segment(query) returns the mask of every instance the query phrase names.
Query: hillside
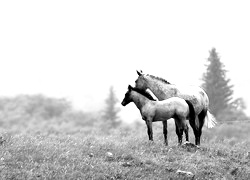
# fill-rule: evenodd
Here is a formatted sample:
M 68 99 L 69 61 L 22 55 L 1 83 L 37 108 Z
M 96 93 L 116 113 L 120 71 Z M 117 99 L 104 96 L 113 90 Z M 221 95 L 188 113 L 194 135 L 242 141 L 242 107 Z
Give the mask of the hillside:
M 49 98 L 41 95 L 31 96 L 24 95 L 13 98 L 0 98 L 0 179 L 108 179 L 203 179 L 250 179 L 250 121 L 234 122 L 227 124 L 218 124 L 214 129 L 209 129 L 203 128 L 203 133 L 200 148 L 188 146 L 177 146 L 177 138 L 175 131 L 174 124 L 169 123 L 168 128 L 168 132 L 169 146 L 167 147 L 163 144 L 162 123 L 153 123 L 154 135 L 154 142 L 149 142 L 148 140 L 146 127 L 143 120 L 130 125 L 123 124 L 117 129 L 111 130 L 107 128 L 105 119 L 100 119 L 100 113 L 90 113 L 74 110 L 68 100 Z M 194 135 L 190 127 L 190 141 L 194 143 Z M 190 172 L 192 175 L 177 173 L 178 170 Z
M 110 135 L 103 135 L 100 131 L 94 130 L 91 134 L 77 133 L 73 135 L 68 135 L 64 133 L 58 134 L 47 134 L 43 132 L 28 134 L 11 134 L 7 132 L 2 132 L 2 137 L 0 149 L 0 179 L 132 179 L 217 179 L 250 179 L 250 148 L 249 139 L 242 134 L 237 136 L 232 128 L 232 135 L 236 137 L 228 137 L 224 132 L 218 133 L 221 127 L 213 130 L 213 136 L 209 131 L 205 130 L 203 137 L 202 144 L 199 149 L 192 147 L 185 146 L 181 147 L 177 146 L 177 138 L 172 127 L 169 128 L 169 147 L 163 146 L 163 140 L 161 124 L 154 124 L 154 136 L 155 140 L 153 143 L 148 141 L 146 131 L 144 125 L 139 128 L 123 128 L 111 132 Z M 175 173 L 179 170 L 186 171 L 193 173 L 195 177 L 191 177 Z M 191 140 L 193 142 L 193 135 L 190 130 Z M 245 124 L 244 127 L 250 127 L 250 124 Z M 222 127 L 229 129 L 232 127 Z

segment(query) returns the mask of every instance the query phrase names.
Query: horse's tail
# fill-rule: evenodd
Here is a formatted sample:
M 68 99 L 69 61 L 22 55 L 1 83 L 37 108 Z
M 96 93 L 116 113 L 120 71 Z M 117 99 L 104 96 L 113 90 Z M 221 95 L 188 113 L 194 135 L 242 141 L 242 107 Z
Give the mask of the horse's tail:
M 209 111 L 207 111 L 207 115 L 205 117 L 205 121 L 204 122 L 205 126 L 209 128 L 213 128 L 217 123 L 216 119 L 215 118 Z
M 193 120 L 191 119 L 195 120 L 195 110 L 193 105 L 189 100 L 185 100 L 189 107 L 189 120 Z

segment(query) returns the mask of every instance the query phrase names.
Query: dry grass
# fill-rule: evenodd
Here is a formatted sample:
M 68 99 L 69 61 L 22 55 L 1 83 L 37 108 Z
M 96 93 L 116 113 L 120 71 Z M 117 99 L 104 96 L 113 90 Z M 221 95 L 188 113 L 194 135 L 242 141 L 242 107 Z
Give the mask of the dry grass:
M 250 179 L 250 158 L 248 152 L 250 148 L 249 141 L 242 139 L 232 143 L 230 139 L 226 139 L 216 142 L 215 137 L 203 141 L 200 149 L 183 147 L 176 146 L 178 140 L 172 132 L 169 135 L 170 146 L 164 146 L 161 128 L 156 126 L 154 130 L 155 141 L 153 143 L 148 141 L 145 129 L 139 130 L 140 132 L 131 130 L 126 133 L 122 130 L 112 132 L 111 135 L 105 136 L 90 134 L 87 136 L 83 134 L 68 135 L 58 134 L 57 135 L 27 134 L 11 135 L 7 133 L 2 134 L 4 141 L 0 147 L 0 179 L 188 179 L 188 177 L 175 173 L 178 169 L 191 172 L 195 175 L 194 179 Z

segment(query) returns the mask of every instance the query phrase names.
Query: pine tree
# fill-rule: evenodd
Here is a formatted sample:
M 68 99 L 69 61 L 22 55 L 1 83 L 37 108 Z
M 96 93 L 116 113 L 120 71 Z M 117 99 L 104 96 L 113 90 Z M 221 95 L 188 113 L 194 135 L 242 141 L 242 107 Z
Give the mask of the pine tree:
M 230 81 L 231 80 L 226 77 L 226 72 L 224 64 L 220 61 L 220 58 L 217 53 L 215 48 L 211 48 L 213 49 L 209 52 L 211 54 L 210 55 L 208 59 L 207 71 L 203 74 L 203 78 L 202 78 L 204 82 L 202 85 L 203 89 L 204 88 L 208 95 L 210 103 L 210 109 L 211 111 L 218 120 L 223 120 L 218 118 L 223 116 L 220 115 L 233 108 L 232 107 L 233 91 L 232 87 L 234 86 L 230 85 Z
M 109 127 L 107 128 L 115 128 L 120 125 L 121 122 L 119 118 L 118 114 L 120 110 L 120 109 L 116 107 L 118 100 L 115 94 L 113 86 L 111 86 L 109 90 L 109 94 L 106 100 L 105 99 L 106 106 L 104 112 L 103 118 L 105 122 L 106 125 L 107 123 Z

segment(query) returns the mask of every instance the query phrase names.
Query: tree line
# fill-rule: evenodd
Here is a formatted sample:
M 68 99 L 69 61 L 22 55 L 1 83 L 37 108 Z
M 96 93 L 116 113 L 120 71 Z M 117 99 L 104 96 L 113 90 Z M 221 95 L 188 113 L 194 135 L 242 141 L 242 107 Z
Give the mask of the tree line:
M 119 113 L 120 110 L 117 105 L 119 101 L 115 94 L 114 87 L 110 86 L 109 92 L 105 100 L 105 105 L 100 113 L 94 113 L 75 110 L 72 107 L 71 103 L 65 99 L 48 98 L 42 95 L 36 95 L 32 96 L 26 95 L 18 96 L 14 98 L 0 98 L 0 128 L 9 129 L 15 127 L 16 131 L 23 128 L 30 127 L 34 129 L 49 129 L 68 132 L 69 131 L 78 131 L 83 127 L 98 127 L 102 128 L 104 132 L 109 132 L 109 130 L 119 127 L 122 123 Z M 206 63 L 206 70 L 203 74 L 201 87 L 205 90 L 208 95 L 210 103 L 210 111 L 216 118 L 218 122 L 242 121 L 250 119 L 245 113 L 246 105 L 242 97 L 235 98 L 233 88 L 235 87 L 231 84 L 231 80 L 227 76 L 227 71 L 224 64 L 220 61 L 220 56 L 214 47 L 209 52 L 209 56 Z

